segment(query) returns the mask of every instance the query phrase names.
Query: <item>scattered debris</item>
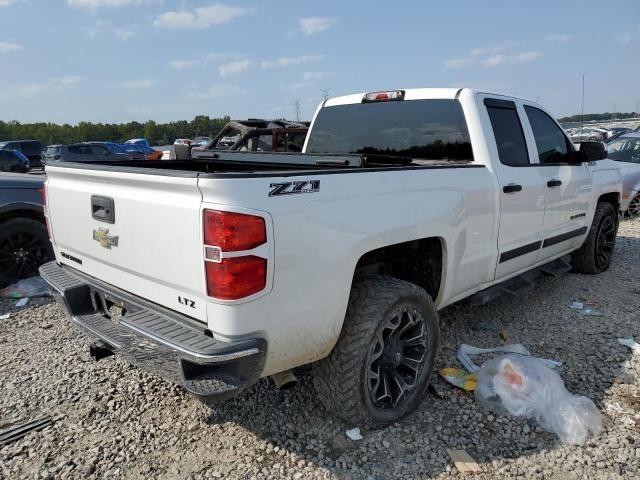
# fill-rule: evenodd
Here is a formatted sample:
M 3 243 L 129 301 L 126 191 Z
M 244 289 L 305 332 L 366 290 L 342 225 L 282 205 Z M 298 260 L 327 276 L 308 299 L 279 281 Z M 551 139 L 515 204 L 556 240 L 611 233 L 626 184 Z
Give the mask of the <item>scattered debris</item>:
M 433 382 L 429 384 L 428 389 L 429 392 L 434 395 L 435 398 L 442 400 L 442 399 L 446 399 L 446 395 L 442 390 L 439 385 L 434 384 Z
M 5 445 L 18 440 L 23 437 L 32 432 L 41 430 L 53 424 L 51 417 L 45 416 L 36 420 L 4 430 L 0 432 L 0 446 Z
M 622 345 L 632 349 L 633 353 L 636 354 L 640 354 L 640 344 L 639 344 L 631 337 L 627 338 L 618 338 L 618 342 Z
M 483 354 L 496 353 L 514 353 L 526 356 L 530 356 L 529 352 L 522 344 L 514 344 L 501 346 L 493 348 L 480 348 L 465 344 L 461 344 L 457 353 L 457 358 L 468 371 L 472 373 L 476 373 L 481 369 L 469 357 Z M 562 363 L 554 360 L 540 359 L 547 364 L 548 367 L 552 368 L 556 368 L 562 365 Z
M 352 429 L 345 432 L 347 436 L 348 437 L 353 441 L 358 441 L 363 439 L 364 437 L 361 435 L 360 430 L 358 427 Z
M 29 301 L 29 297 L 25 297 L 23 298 L 22 298 L 16 302 L 15 307 L 24 307 Z
M 35 297 L 50 296 L 50 291 L 47 283 L 39 276 L 34 276 L 21 280 L 14 284 L 0 290 L 0 297 L 3 298 L 17 298 L 16 299 L 28 297 Z
M 477 463 L 465 450 L 458 450 L 446 449 L 452 461 L 460 473 L 481 473 L 482 471 L 481 467 Z
M 449 383 L 466 391 L 473 391 L 476 389 L 477 381 L 477 375 L 474 373 L 469 373 L 463 369 L 451 368 L 444 368 L 439 371 L 440 376 Z
M 535 418 L 543 429 L 557 434 L 563 443 L 572 444 L 583 444 L 590 433 L 598 435 L 602 428 L 602 416 L 593 402 L 587 397 L 572 394 L 566 390 L 564 383 L 560 376 L 541 359 L 515 354 L 509 354 L 485 362 L 478 373 L 478 382 L 475 394 L 480 405 L 499 414 L 507 414 L 522 418 Z
M 508 341 L 508 337 L 506 331 L 502 330 L 504 331 L 500 331 L 499 335 L 500 339 L 504 342 L 506 342 Z
M 5 313 L 7 314 L 0 315 L 0 320 L 5 320 L 10 318 L 10 313 Z
M 604 316 L 601 312 L 592 308 L 594 304 L 586 302 L 580 302 L 574 301 L 569 307 L 569 308 L 580 311 L 580 313 L 586 316 Z

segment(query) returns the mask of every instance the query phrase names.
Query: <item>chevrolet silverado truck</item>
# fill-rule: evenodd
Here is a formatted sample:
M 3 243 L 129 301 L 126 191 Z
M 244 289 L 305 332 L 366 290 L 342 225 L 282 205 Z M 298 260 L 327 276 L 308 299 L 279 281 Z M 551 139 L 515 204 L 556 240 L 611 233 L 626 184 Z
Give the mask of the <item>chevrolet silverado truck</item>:
M 46 212 L 56 259 L 40 270 L 73 322 L 94 340 L 90 348 L 96 358 L 116 353 L 146 370 L 178 384 L 188 392 L 208 402 L 233 397 L 263 377 L 271 376 L 278 385 L 298 366 L 313 364 L 315 387 L 327 409 L 353 424 L 379 427 L 398 420 L 423 400 L 439 345 L 438 309 L 467 298 L 481 304 L 501 293 L 525 290 L 539 273 L 553 274 L 570 269 L 583 274 L 597 274 L 609 268 L 617 233 L 621 188 L 619 168 L 605 156 L 603 143 L 584 143 L 577 152 L 559 124 L 538 103 L 469 89 L 436 89 L 426 88 L 364 93 L 325 100 L 317 109 L 302 153 L 219 152 L 216 158 L 167 162 L 153 161 L 47 165 Z

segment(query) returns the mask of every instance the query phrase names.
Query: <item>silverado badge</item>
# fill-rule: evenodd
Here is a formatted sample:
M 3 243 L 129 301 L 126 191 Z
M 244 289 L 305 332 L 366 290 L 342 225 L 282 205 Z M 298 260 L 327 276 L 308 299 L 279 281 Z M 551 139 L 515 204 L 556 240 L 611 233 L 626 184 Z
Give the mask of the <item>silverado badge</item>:
M 93 240 L 97 241 L 103 247 L 109 249 L 113 246 L 114 247 L 118 247 L 118 239 L 119 237 L 115 235 L 109 234 L 109 230 L 104 228 L 98 228 L 97 230 L 93 230 Z

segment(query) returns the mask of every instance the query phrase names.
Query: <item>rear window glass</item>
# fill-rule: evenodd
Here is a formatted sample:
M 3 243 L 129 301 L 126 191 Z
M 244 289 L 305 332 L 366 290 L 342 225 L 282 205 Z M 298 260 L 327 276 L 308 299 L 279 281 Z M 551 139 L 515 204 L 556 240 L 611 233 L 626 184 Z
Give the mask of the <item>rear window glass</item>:
M 52 155 L 54 154 L 58 154 L 60 151 L 60 147 L 51 147 L 51 146 L 46 148 L 46 154 Z
M 416 100 L 344 105 L 321 108 L 309 137 L 307 148 L 307 153 L 332 153 L 373 154 L 399 156 L 421 159 L 446 160 L 469 160 L 473 158 L 472 150 L 467 127 L 461 106 L 457 100 L 437 99 L 433 100 Z

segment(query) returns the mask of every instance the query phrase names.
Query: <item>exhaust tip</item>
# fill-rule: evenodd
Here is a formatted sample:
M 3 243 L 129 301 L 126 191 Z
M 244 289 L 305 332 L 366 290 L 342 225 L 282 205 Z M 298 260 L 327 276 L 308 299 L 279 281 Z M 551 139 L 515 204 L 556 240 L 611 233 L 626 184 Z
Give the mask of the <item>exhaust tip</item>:
M 286 390 L 294 387 L 297 385 L 298 381 L 292 370 L 287 370 L 287 371 L 274 374 L 271 377 L 275 385 L 278 390 Z

